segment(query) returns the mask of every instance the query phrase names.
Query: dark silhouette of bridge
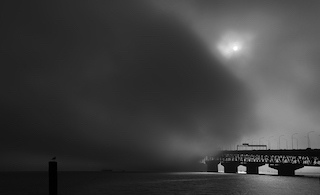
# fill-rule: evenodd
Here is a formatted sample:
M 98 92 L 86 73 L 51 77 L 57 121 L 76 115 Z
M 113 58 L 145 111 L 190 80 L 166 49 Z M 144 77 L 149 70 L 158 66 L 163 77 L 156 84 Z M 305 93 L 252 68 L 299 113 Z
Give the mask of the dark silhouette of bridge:
M 259 167 L 263 165 L 268 164 L 270 168 L 278 170 L 278 175 L 282 175 L 291 176 L 295 175 L 295 170 L 302 168 L 305 166 L 316 166 L 320 167 L 320 149 L 314 149 L 306 148 L 308 149 L 290 150 L 228 150 L 224 150 L 216 151 L 215 155 L 209 156 L 211 157 L 206 157 L 205 162 L 207 165 L 207 172 L 218 172 L 218 164 L 224 165 L 224 173 L 238 173 L 238 166 L 241 165 L 246 166 L 247 174 L 259 174 Z

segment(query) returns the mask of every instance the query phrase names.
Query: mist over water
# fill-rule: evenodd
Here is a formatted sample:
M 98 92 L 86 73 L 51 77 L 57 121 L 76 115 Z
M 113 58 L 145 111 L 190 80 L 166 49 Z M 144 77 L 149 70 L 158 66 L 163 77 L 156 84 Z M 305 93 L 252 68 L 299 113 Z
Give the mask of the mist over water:
M 234 141 L 240 135 L 251 130 L 246 123 L 249 119 L 251 106 L 250 94 L 242 82 L 233 75 L 206 48 L 192 30 L 177 19 L 165 14 L 144 1 L 108 2 L 93 1 L 89 3 L 84 1 L 69 3 L 62 1 L 57 1 L 53 3 L 35 2 L 4 3 L 6 8 L 2 14 L 9 21 L 1 24 L 6 31 L 6 36 L 2 35 L 2 54 L 5 73 L 2 78 L 9 84 L 3 87 L 9 92 L 1 96 L 5 124 L 1 138 L 3 157 L 7 159 L 1 162 L 3 170 L 10 169 L 12 160 L 16 160 L 17 170 L 22 163 L 32 169 L 45 169 L 45 161 L 53 156 L 58 156 L 61 170 L 96 169 L 106 168 L 115 169 L 162 170 L 189 169 L 191 164 L 202 158 L 222 143 Z
M 126 170 L 192 170 L 195 162 L 212 153 L 216 147 L 232 148 L 241 143 L 270 143 L 270 148 L 308 148 L 319 148 L 320 105 L 318 100 L 319 94 L 319 40 L 320 26 L 318 21 L 320 10 L 318 1 L 299 2 L 271 1 L 265 2 L 248 0 L 240 1 L 177 0 L 173 1 L 142 0 L 136 1 L 63 1 L 59 0 L 53 2 L 33 1 L 1 2 L 0 37 L 1 41 L 0 54 L 2 67 L 1 76 L 1 127 L 0 170 L 46 170 L 47 161 L 56 155 L 60 170 L 99 170 L 103 169 Z

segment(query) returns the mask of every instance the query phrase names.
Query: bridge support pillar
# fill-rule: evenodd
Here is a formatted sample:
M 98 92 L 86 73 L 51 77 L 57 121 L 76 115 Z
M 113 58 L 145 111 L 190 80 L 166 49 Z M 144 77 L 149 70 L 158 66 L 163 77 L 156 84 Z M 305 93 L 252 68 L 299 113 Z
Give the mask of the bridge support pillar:
M 206 161 L 207 168 L 207 172 L 218 172 L 218 164 L 221 162 L 218 160 L 209 160 L 211 161 Z
M 281 176 L 294 176 L 295 174 L 295 170 L 305 167 L 302 165 L 295 164 L 291 164 L 287 163 L 289 164 L 269 164 L 269 167 L 273 168 L 278 170 L 278 175 Z
M 263 165 L 265 165 L 265 163 L 259 162 L 248 162 L 245 164 L 246 168 L 246 173 L 249 174 L 259 174 L 259 167 Z
M 235 161 L 231 161 L 229 162 L 225 162 L 221 163 L 224 167 L 224 172 L 227 173 L 237 173 L 238 171 L 238 167 L 240 164 L 240 163 Z

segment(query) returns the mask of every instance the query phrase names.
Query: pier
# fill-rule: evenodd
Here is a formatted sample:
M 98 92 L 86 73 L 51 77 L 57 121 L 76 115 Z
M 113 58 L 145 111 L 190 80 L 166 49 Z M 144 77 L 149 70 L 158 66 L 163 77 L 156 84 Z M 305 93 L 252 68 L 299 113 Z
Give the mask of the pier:
M 308 149 L 290 150 L 224 150 L 216 151 L 215 155 L 205 157 L 205 162 L 207 166 L 207 172 L 218 172 L 218 165 L 221 164 L 224 168 L 225 173 L 238 173 L 238 166 L 241 165 L 245 166 L 247 170 L 247 174 L 259 174 L 259 167 L 268 164 L 269 167 L 278 170 L 278 175 L 289 176 L 295 176 L 295 170 L 302 168 L 305 166 L 311 166 L 320 167 L 320 149 L 314 149 L 306 148 Z

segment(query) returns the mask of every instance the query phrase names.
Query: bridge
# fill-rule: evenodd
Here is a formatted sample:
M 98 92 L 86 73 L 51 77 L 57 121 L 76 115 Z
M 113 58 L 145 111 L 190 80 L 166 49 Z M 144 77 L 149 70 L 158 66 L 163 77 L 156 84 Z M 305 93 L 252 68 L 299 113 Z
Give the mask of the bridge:
M 295 170 L 302 168 L 305 166 L 313 166 L 320 167 L 320 149 L 316 149 L 306 148 L 308 149 L 286 150 L 224 150 L 216 151 L 215 155 L 207 157 L 204 160 L 207 166 L 207 172 L 218 172 L 218 164 L 224 165 L 224 173 L 238 173 L 238 166 L 241 165 L 246 166 L 247 174 L 259 174 L 259 167 L 263 165 L 268 164 L 270 168 L 278 170 L 278 175 L 282 175 L 291 176 L 295 175 Z

